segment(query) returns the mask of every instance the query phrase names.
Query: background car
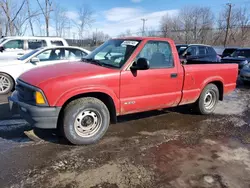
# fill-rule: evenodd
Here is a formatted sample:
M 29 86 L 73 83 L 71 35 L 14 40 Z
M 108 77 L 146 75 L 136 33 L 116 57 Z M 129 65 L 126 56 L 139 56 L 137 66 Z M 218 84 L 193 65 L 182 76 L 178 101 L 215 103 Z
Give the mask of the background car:
M 24 55 L 16 60 L 5 62 L 7 63 L 0 62 L 0 95 L 9 93 L 14 87 L 16 78 L 20 76 L 24 72 L 37 67 L 53 64 L 80 60 L 84 57 L 90 53 L 90 51 L 77 47 L 44 47 L 46 48 L 42 48 L 34 50 L 29 53 Z
M 182 62 L 185 61 L 204 61 L 215 62 L 219 62 L 220 60 L 220 59 L 216 52 L 213 48 L 213 47 L 208 45 L 194 44 L 190 44 L 185 50 L 181 50 L 181 48 L 185 49 L 185 46 L 180 47 L 178 52 L 181 60 Z
M 180 55 L 187 49 L 188 45 L 189 44 L 177 44 L 176 47 L 179 55 Z
M 222 58 L 230 56 L 234 51 L 238 49 L 239 48 L 225 48 L 224 51 L 223 51 L 221 56 Z
M 250 62 L 250 48 L 240 48 L 236 50 L 230 55 L 230 56 L 222 58 L 221 61 L 224 63 L 237 63 L 239 66 L 239 73 L 241 69 Z
M 250 84 L 250 64 L 245 65 L 241 70 L 240 73 L 240 79 L 246 84 Z
M 62 38 L 58 37 L 25 37 L 22 36 L 18 37 L 7 37 L 1 38 L 0 43 L 0 61 L 13 60 L 35 49 L 37 49 L 43 47 L 63 46 L 68 46 L 68 44 L 66 40 Z

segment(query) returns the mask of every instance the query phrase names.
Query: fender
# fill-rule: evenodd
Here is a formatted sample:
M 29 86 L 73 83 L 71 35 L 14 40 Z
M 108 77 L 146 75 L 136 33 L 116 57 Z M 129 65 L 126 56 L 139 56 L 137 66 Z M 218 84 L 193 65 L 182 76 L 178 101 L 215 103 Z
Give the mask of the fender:
M 115 93 L 113 91 L 106 87 L 102 86 L 87 86 L 89 87 L 85 87 L 73 88 L 65 92 L 54 102 L 53 106 L 63 106 L 67 100 L 68 100 L 73 97 L 78 95 L 85 94 L 93 92 L 96 92 L 103 93 L 111 97 L 115 105 L 116 110 L 119 114 L 120 110 L 120 103 L 119 99 Z
M 201 92 L 205 87 L 205 86 L 212 82 L 220 81 L 221 82 L 223 86 L 223 91 L 224 89 L 224 79 L 222 77 L 218 76 L 212 76 L 214 77 L 210 77 L 204 80 L 201 85 L 200 88 L 201 88 Z

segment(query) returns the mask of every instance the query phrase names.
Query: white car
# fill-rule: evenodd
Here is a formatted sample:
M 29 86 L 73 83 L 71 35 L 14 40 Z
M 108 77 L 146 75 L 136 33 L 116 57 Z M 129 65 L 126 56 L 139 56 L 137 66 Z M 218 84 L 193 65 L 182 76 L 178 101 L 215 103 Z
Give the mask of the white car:
M 23 73 L 33 68 L 34 68 L 47 65 L 75 61 L 77 61 L 84 57 L 90 53 L 88 50 L 77 47 L 44 47 L 46 48 L 42 48 L 34 50 L 13 61 L 0 62 L 0 95 L 10 93 L 8 92 L 12 91 L 15 85 L 15 80 Z
M 69 46 L 66 40 L 62 38 L 56 37 L 34 37 L 16 36 L 13 36 L 9 37 L 4 37 L 0 39 L 0 61 L 13 60 L 33 50 L 43 47 L 62 46 Z

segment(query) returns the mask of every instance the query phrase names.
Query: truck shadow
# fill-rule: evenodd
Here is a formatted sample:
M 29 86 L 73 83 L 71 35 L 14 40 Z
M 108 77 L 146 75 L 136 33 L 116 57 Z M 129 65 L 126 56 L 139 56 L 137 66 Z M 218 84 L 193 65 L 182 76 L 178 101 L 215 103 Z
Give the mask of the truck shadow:
M 132 121 L 140 119 L 148 118 L 153 117 L 155 117 L 173 112 L 182 114 L 195 115 L 200 115 L 196 113 L 193 108 L 192 105 L 185 105 L 183 106 L 175 107 L 158 110 L 154 110 L 150 111 L 137 113 L 133 114 L 126 115 L 118 117 L 118 123 L 120 123 Z

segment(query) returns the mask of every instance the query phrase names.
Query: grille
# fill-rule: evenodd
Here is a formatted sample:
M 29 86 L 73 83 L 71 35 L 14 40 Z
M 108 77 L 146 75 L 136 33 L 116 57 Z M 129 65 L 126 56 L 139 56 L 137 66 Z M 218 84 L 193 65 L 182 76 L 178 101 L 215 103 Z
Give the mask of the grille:
M 30 88 L 26 86 L 20 82 L 18 82 L 15 89 L 16 89 L 18 99 L 20 102 L 24 102 L 30 104 L 35 104 L 34 92 L 35 91 Z

